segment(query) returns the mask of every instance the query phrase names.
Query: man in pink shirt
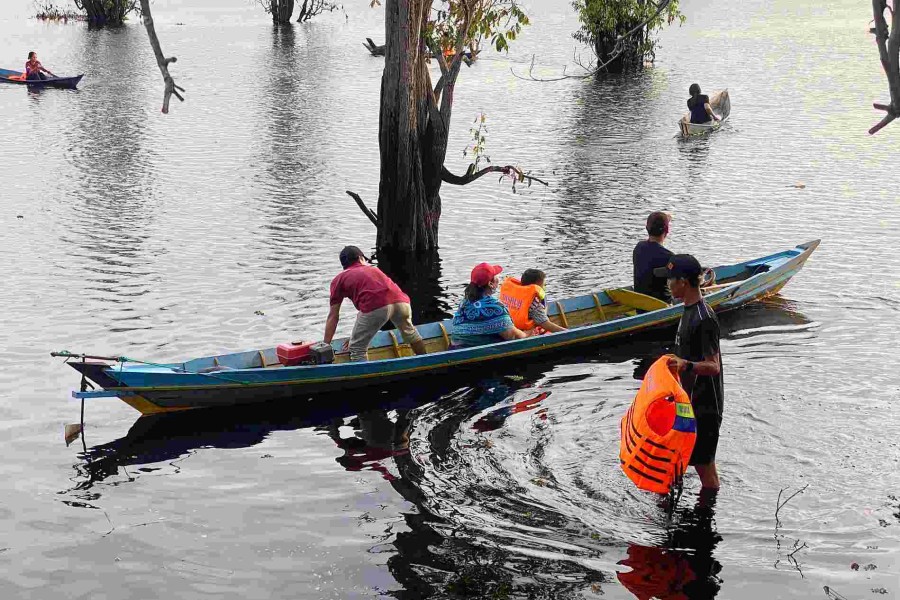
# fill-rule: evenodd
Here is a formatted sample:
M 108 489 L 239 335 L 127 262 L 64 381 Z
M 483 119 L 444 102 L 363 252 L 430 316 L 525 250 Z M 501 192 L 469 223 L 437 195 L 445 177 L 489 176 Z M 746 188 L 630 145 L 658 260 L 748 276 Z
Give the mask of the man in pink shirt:
M 401 333 L 403 338 L 417 355 L 426 353 L 424 341 L 413 325 L 411 318 L 410 299 L 393 281 L 378 268 L 366 265 L 364 255 L 358 247 L 348 245 L 340 253 L 340 261 L 344 270 L 333 279 L 330 288 L 330 310 L 326 322 L 324 342 L 331 343 L 338 325 L 341 302 L 348 297 L 359 312 L 349 342 L 350 361 L 368 361 L 367 349 L 371 341 L 384 324 L 390 320 Z

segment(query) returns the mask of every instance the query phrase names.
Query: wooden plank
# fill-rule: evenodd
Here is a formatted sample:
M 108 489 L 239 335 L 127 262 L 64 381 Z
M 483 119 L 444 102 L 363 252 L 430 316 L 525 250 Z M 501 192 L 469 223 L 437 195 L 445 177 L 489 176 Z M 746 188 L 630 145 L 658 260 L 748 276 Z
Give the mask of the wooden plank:
M 669 308 L 669 304 L 654 297 L 643 294 L 622 288 L 618 289 L 605 290 L 605 293 L 615 302 L 638 310 L 651 311 Z

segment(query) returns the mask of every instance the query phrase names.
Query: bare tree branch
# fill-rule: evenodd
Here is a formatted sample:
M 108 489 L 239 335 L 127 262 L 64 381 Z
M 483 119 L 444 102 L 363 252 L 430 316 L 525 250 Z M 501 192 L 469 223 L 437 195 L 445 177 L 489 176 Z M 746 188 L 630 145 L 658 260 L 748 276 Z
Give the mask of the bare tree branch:
M 177 61 L 176 57 L 172 57 L 166 58 L 163 53 L 159 39 L 156 33 L 155 28 L 150 10 L 149 0 L 140 0 L 142 17 L 146 29 L 160 70 L 164 80 L 164 99 L 162 109 L 163 114 L 168 113 L 170 99 L 173 94 L 181 101 L 185 101 L 183 97 L 179 92 L 185 92 L 184 88 L 176 85 L 168 70 L 168 65 Z
M 583 65 L 580 61 L 577 61 L 582 68 L 588 69 L 588 73 L 578 74 L 569 74 L 565 73 L 565 67 L 561 76 L 550 78 L 541 78 L 533 76 L 533 71 L 535 59 L 533 55 L 529 70 L 527 76 L 520 76 L 510 67 L 511 74 L 520 79 L 541 82 L 548 82 L 559 81 L 567 79 L 585 79 L 595 76 L 617 59 L 625 49 L 625 43 L 627 39 L 639 32 L 662 13 L 670 5 L 672 0 L 661 0 L 656 9 L 654 14 L 624 34 L 617 37 L 615 46 L 608 60 L 593 67 Z M 873 0 L 874 3 L 880 0 Z
M 891 9 L 892 20 L 890 32 L 884 15 L 885 10 L 888 6 L 886 0 L 872 0 L 875 27 L 874 31 L 879 52 L 881 63 L 888 80 L 891 101 L 888 105 L 877 103 L 873 104 L 874 108 L 885 111 L 887 113 L 878 124 L 869 129 L 869 135 L 876 133 L 896 118 L 900 118 L 900 11 Z
M 441 178 L 443 182 L 455 185 L 465 185 L 474 181 L 489 173 L 501 173 L 505 176 L 514 176 L 514 180 L 519 182 L 526 181 L 530 187 L 532 182 L 537 182 L 546 186 L 550 186 L 547 182 L 529 174 L 514 166 L 489 166 L 476 171 L 471 164 L 465 175 L 461 176 L 457 176 L 442 166 Z
M 380 227 L 380 222 L 376 213 L 371 210 L 364 202 L 359 195 L 351 191 L 347 190 L 346 193 L 353 198 L 361 210 L 377 228 Z
M 778 516 L 779 511 L 792 499 L 796 496 L 804 492 L 808 488 L 809 484 L 808 483 L 789 496 L 782 502 L 780 501 L 782 493 L 786 490 L 783 487 L 779 492 L 776 502 L 775 518 L 776 522 L 776 533 L 781 524 L 780 520 Z
M 366 38 L 366 42 L 363 44 L 369 51 L 373 56 L 385 56 L 385 45 L 377 46 L 371 38 Z

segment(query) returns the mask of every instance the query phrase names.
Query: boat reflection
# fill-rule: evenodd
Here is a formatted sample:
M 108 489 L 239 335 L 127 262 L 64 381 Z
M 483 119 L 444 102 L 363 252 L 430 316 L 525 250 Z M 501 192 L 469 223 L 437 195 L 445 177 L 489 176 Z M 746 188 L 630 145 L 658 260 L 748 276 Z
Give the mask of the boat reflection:
M 589 561 L 570 560 L 564 553 L 552 553 L 540 541 L 559 542 L 555 547 L 582 548 L 595 559 L 617 547 L 619 543 L 599 544 L 547 507 L 517 492 L 520 482 L 505 479 L 502 467 L 482 485 L 468 479 L 478 467 L 467 464 L 481 456 L 474 445 L 504 438 L 508 420 L 522 413 L 530 413 L 534 454 L 553 436 L 536 440 L 534 433 L 553 421 L 547 407 L 555 386 L 591 376 L 591 368 L 556 378 L 551 373 L 560 363 L 636 363 L 635 375 L 662 353 L 673 336 L 670 329 L 654 334 L 553 361 L 525 364 L 505 374 L 493 374 L 462 388 L 457 381 L 435 381 L 400 394 L 365 394 L 336 396 L 301 410 L 293 403 L 141 417 L 119 440 L 89 448 L 75 466 L 74 487 L 62 492 L 70 506 L 94 508 L 104 491 L 97 484 L 122 471 L 133 482 L 127 467 L 178 460 L 206 448 L 247 448 L 261 443 L 274 432 L 313 429 L 341 450 L 333 459 L 350 473 L 372 471 L 411 506 L 401 512 L 406 527 L 395 531 L 387 566 L 395 580 L 411 594 L 451 593 L 461 595 L 507 590 L 514 595 L 542 594 L 551 589 L 576 596 L 587 588 L 598 590 L 610 583 L 610 575 Z M 700 496 L 694 504 L 676 510 L 664 540 L 655 546 L 631 544 L 621 565 L 631 570 L 617 574 L 619 582 L 638 598 L 713 598 L 719 589 L 721 565 L 713 555 L 720 538 L 714 523 L 715 496 Z M 760 327 L 768 331 L 810 323 L 790 302 L 776 299 L 722 317 L 723 337 L 735 334 L 740 338 Z M 467 505 L 477 505 L 477 516 L 493 515 L 498 523 L 516 523 L 544 533 L 531 541 L 510 542 L 509 531 L 494 528 L 480 529 Z M 424 445 L 410 444 L 411 436 Z
M 597 589 L 608 578 L 601 571 L 555 557 L 525 554 L 484 532 L 468 531 L 466 526 L 443 514 L 442 505 L 451 502 L 452 490 L 436 489 L 425 471 L 433 466 L 410 448 L 410 435 L 425 407 L 393 411 L 379 410 L 367 411 L 350 420 L 351 435 L 345 435 L 348 423 L 336 421 L 323 428 L 344 454 L 335 460 L 349 471 L 371 470 L 380 474 L 413 508 L 402 513 L 408 530 L 398 532 L 392 542 L 396 551 L 386 562 L 392 575 L 413 598 L 445 594 L 455 597 L 542 597 L 548 586 L 568 598 L 589 587 Z M 458 390 L 440 401 L 447 403 L 450 416 L 429 434 L 429 439 L 440 447 L 449 446 L 460 425 L 483 413 L 471 426 L 478 432 L 497 430 L 510 415 L 531 411 L 540 419 L 542 415 L 541 403 L 550 393 L 535 389 L 523 400 L 510 404 L 503 404 L 511 397 L 535 386 L 538 377 L 486 380 L 477 386 Z M 494 490 L 482 490 L 486 494 L 504 495 L 503 485 L 499 481 Z M 537 573 L 554 575 L 537 578 Z M 467 501 L 478 502 L 478 497 Z

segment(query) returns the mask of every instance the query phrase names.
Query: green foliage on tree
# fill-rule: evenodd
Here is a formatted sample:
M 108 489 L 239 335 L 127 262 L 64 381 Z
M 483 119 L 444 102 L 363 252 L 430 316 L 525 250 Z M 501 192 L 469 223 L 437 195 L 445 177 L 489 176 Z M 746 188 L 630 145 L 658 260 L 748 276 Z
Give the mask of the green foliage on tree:
M 609 71 L 616 72 L 641 69 L 645 60 L 653 60 L 656 46 L 655 33 L 676 21 L 680 24 L 686 19 L 679 9 L 678 0 L 662 0 L 658 3 L 651 0 L 574 0 L 572 4 L 579 16 L 581 27 L 572 37 L 593 47 L 601 64 L 609 61 Z M 636 27 L 647 22 L 628 38 L 622 38 Z
M 490 40 L 490 44 L 499 52 L 507 50 L 509 42 L 514 41 L 523 27 L 529 24 L 529 18 L 514 0 L 456 1 L 442 1 L 437 8 L 433 10 L 434 17 L 428 21 L 425 30 L 426 42 L 430 47 L 434 41 L 442 48 L 448 49 L 456 46 L 461 38 L 464 45 L 475 45 L 482 40 Z M 468 31 L 460 31 L 468 23 Z

